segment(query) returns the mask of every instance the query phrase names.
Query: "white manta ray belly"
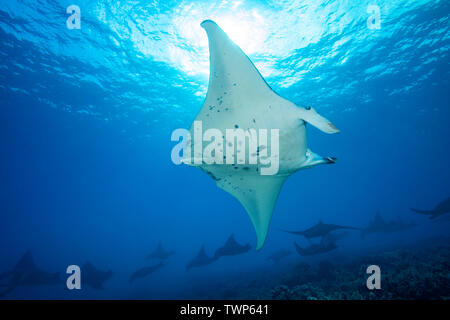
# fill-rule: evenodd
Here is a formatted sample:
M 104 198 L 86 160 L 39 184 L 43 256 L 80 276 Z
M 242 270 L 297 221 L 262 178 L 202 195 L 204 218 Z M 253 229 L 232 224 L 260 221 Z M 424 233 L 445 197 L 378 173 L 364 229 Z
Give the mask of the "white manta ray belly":
M 257 235 L 257 249 L 261 248 L 266 238 L 273 210 L 281 187 L 288 176 L 301 169 L 324 163 L 334 163 L 336 158 L 323 158 L 308 150 L 305 125 L 306 121 L 326 133 L 335 133 L 339 130 L 326 119 L 321 116 L 311 108 L 302 108 L 276 94 L 268 85 L 253 64 L 240 48 L 230 40 L 223 30 L 214 21 L 206 20 L 200 25 L 207 31 L 210 53 L 210 73 L 208 90 L 205 101 L 190 130 L 192 138 L 196 136 L 197 124 L 201 124 L 203 132 L 213 129 L 224 134 L 228 130 L 242 130 L 245 134 L 267 132 L 272 136 L 264 140 L 260 134 L 257 138 L 258 143 L 257 150 L 250 146 L 249 139 L 244 141 L 245 163 L 236 162 L 227 164 L 224 150 L 224 163 L 211 163 L 204 159 L 206 148 L 201 150 L 195 149 L 184 162 L 197 166 L 211 176 L 218 186 L 238 199 L 249 215 Z M 265 166 L 261 164 L 270 153 L 278 165 L 274 174 L 265 175 L 262 171 Z M 210 138 L 219 147 L 226 150 L 232 146 L 224 135 L 222 141 Z M 258 157 L 258 163 L 248 163 L 251 155 Z M 275 134 L 278 139 L 272 139 Z

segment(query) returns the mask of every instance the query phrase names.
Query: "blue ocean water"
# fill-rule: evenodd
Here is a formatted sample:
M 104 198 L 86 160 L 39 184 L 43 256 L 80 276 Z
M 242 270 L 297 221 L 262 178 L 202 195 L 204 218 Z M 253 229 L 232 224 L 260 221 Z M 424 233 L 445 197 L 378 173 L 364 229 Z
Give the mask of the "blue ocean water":
M 251 297 L 267 297 L 267 282 L 273 287 L 284 284 L 281 275 L 299 263 L 312 264 L 324 260 L 336 263 L 352 258 L 403 248 L 449 244 L 449 219 L 435 220 L 414 212 L 410 208 L 430 209 L 450 195 L 449 143 L 450 95 L 449 91 L 450 7 L 449 1 L 393 0 L 387 1 L 108 1 L 6 0 L 0 9 L 0 273 L 10 269 L 30 249 L 37 265 L 46 271 L 61 273 L 61 286 L 19 286 L 2 298 L 53 298 L 74 299 L 97 298 L 205 298 L 246 297 L 240 283 L 254 275 Z M 338 157 L 338 163 L 296 173 L 284 184 L 275 208 L 266 244 L 255 252 L 256 236 L 247 213 L 235 198 L 215 186 L 214 181 L 199 170 L 171 162 L 171 132 L 178 128 L 188 128 L 200 109 L 207 90 L 209 70 L 208 40 L 200 22 L 211 18 L 245 51 L 275 92 L 299 105 L 311 105 L 342 131 L 337 135 L 326 135 L 311 126 L 307 127 L 310 147 L 321 155 Z M 378 211 L 385 220 L 401 219 L 416 226 L 401 231 L 361 238 L 358 232 L 351 232 L 335 252 L 315 258 L 296 255 L 293 241 L 307 247 L 308 240 L 281 232 L 280 229 L 303 230 L 320 221 L 363 228 L 368 225 Z M 113 270 L 102 291 L 86 287 L 79 291 L 65 288 L 66 266 L 83 264 L 88 260 L 101 270 Z M 203 244 L 210 255 L 232 234 L 240 244 L 250 243 L 252 248 L 247 254 L 222 258 L 210 265 L 186 271 L 186 266 Z M 144 258 L 156 248 L 160 240 L 166 249 L 175 251 L 162 268 L 145 278 L 130 284 L 128 279 L 135 270 L 155 263 Z M 66 8 L 76 4 L 81 10 L 81 29 L 68 29 Z M 266 257 L 282 247 L 294 252 L 282 263 L 273 265 Z M 369 27 L 371 4 L 380 9 L 380 29 Z M 444 292 L 450 297 L 448 256 L 443 256 Z M 365 274 L 354 274 L 365 284 Z

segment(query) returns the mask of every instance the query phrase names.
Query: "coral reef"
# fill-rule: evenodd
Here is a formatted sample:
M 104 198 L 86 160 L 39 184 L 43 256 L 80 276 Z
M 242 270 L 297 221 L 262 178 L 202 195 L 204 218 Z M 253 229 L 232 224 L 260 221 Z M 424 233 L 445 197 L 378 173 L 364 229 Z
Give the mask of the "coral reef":
M 446 246 L 432 248 L 410 249 L 401 249 L 380 253 L 374 256 L 356 258 L 352 261 L 341 264 L 333 264 L 328 261 L 323 261 L 314 268 L 303 263 L 295 267 L 285 280 L 289 285 L 284 284 L 276 286 L 271 290 L 271 299 L 278 299 L 378 299 L 447 299 L 450 295 L 450 247 Z M 368 276 L 365 272 L 367 267 L 375 261 L 379 265 L 382 271 L 382 290 L 368 290 L 366 286 L 365 281 Z
M 223 289 L 223 295 L 219 298 L 232 299 L 275 299 L 292 300 L 296 299 L 307 300 L 350 300 L 433 299 L 450 299 L 450 246 L 429 244 L 422 246 L 414 246 L 407 248 L 400 248 L 374 253 L 364 256 L 343 257 L 332 261 L 324 260 L 318 263 L 311 263 L 301 262 L 291 267 L 286 271 L 278 271 L 278 274 L 255 273 L 253 279 L 246 282 L 241 279 L 235 282 L 228 280 L 228 287 Z M 368 290 L 366 286 L 367 275 L 366 270 L 370 264 L 378 264 L 381 269 L 381 290 Z
M 220 279 L 208 278 L 205 282 L 190 286 L 188 290 L 193 295 L 188 298 L 205 299 L 244 299 L 321 300 L 374 300 L 413 299 L 450 299 L 450 238 L 434 239 L 427 242 L 423 242 L 401 247 L 375 248 L 370 251 L 358 252 L 343 252 L 336 255 L 325 255 L 323 260 L 308 260 L 298 257 L 301 262 L 294 262 L 276 268 L 272 265 L 255 269 L 250 272 L 237 272 L 233 275 L 225 275 Z M 377 264 L 381 270 L 381 290 L 369 290 L 366 285 L 366 281 L 369 276 L 366 272 L 368 265 Z M 186 299 L 186 291 L 182 291 L 182 297 Z

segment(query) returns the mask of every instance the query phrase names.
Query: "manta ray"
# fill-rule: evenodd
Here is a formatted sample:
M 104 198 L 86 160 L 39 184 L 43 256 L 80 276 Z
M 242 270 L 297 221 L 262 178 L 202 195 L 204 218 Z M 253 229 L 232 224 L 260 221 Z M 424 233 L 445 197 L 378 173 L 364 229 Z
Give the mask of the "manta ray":
M 423 210 L 411 208 L 411 210 L 417 213 L 427 215 L 431 218 L 429 219 L 434 219 L 438 217 L 447 213 L 450 213 L 450 197 L 437 204 L 432 210 Z
M 59 272 L 51 273 L 47 272 L 36 266 L 32 253 L 28 250 L 21 258 L 11 270 L 0 274 L 0 287 L 4 287 L 7 288 L 0 292 L 0 297 L 2 297 L 9 293 L 18 287 L 25 286 L 57 285 L 62 283 Z
M 300 107 L 283 98 L 273 91 L 247 56 L 214 21 L 207 20 L 200 23 L 208 35 L 210 56 L 210 70 L 208 90 L 203 104 L 190 129 L 191 137 L 196 135 L 195 123 L 201 122 L 204 129 L 218 129 L 221 133 L 228 129 L 239 128 L 250 134 L 252 129 L 258 133 L 262 129 L 270 131 L 274 129 L 279 130 L 278 153 L 277 159 L 279 166 L 276 174 L 268 175 L 261 174 L 263 156 L 275 147 L 270 139 L 269 144 L 258 147 L 257 154 L 260 158 L 260 164 L 218 164 L 195 160 L 203 155 L 195 152 L 189 154 L 189 158 L 185 157 L 182 161 L 189 165 L 199 167 L 215 180 L 217 186 L 234 196 L 243 206 L 247 212 L 255 229 L 257 238 L 256 250 L 263 246 L 267 235 L 272 214 L 282 185 L 290 175 L 300 170 L 318 165 L 335 163 L 337 158 L 320 156 L 308 149 L 306 134 L 306 122 L 326 133 L 332 134 L 340 131 L 331 122 L 320 115 L 311 107 Z M 188 145 L 193 146 L 189 139 Z
M 304 236 L 305 238 L 310 239 L 314 238 L 323 237 L 327 235 L 336 230 L 342 229 L 359 230 L 359 228 L 347 226 L 343 226 L 339 225 L 323 223 L 324 222 L 320 221 L 317 224 L 307 229 L 300 231 L 294 231 L 280 230 L 291 234 L 292 234 Z
M 215 251 L 214 258 L 217 259 L 224 256 L 233 256 L 243 254 L 249 251 L 251 247 L 250 244 L 242 245 L 237 242 L 234 237 L 234 233 L 227 239 L 226 243 Z
M 197 254 L 186 266 L 186 271 L 188 271 L 192 268 L 205 266 L 210 264 L 217 260 L 216 258 L 207 255 L 204 244 L 202 246 Z
M 156 248 L 152 253 L 147 256 L 147 259 L 154 259 L 165 260 L 167 259 L 172 255 L 176 253 L 173 251 L 166 251 L 162 245 L 162 243 L 160 240 Z
M 408 223 L 403 221 L 399 218 L 395 219 L 397 220 L 386 221 L 383 219 L 379 211 L 378 211 L 375 216 L 374 220 L 370 222 L 368 226 L 362 229 L 360 235 L 363 239 L 366 235 L 379 233 L 383 233 L 387 234 L 402 231 L 416 226 L 416 224 L 412 222 Z
M 82 281 L 93 288 L 99 290 L 103 290 L 104 288 L 103 284 L 112 277 L 112 270 L 103 271 L 103 270 L 98 269 L 89 261 L 87 261 L 83 266 L 81 269 L 82 271 Z

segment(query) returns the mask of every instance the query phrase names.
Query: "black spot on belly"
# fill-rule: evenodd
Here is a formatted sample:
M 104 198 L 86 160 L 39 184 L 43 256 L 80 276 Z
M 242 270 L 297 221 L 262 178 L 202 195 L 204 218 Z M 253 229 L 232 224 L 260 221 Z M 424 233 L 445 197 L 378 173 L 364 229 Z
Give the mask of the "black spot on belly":
M 216 177 L 212 172 L 208 171 L 205 172 L 212 178 L 212 179 L 216 181 L 220 181 L 221 179 Z

